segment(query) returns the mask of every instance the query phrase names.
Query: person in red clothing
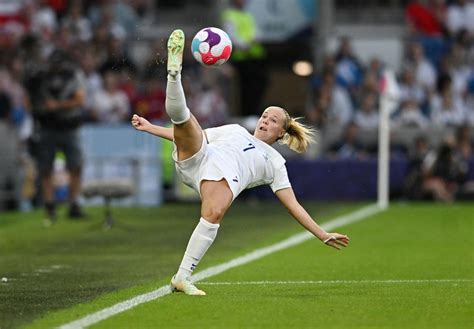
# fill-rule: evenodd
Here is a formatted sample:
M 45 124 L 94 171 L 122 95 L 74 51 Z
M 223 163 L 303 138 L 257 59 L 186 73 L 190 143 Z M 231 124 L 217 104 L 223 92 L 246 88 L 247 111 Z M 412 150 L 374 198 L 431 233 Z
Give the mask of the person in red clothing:
M 411 32 L 418 33 L 429 36 L 442 36 L 445 30 L 444 24 L 445 18 L 444 20 L 446 9 L 443 1 L 439 0 L 413 0 L 407 7 L 405 13 Z
M 160 80 L 156 76 L 150 75 L 145 77 L 144 81 L 143 86 L 132 100 L 132 107 L 137 114 L 146 118 L 147 120 L 152 121 L 163 120 L 165 116 L 165 100 L 166 96 L 164 88 Z

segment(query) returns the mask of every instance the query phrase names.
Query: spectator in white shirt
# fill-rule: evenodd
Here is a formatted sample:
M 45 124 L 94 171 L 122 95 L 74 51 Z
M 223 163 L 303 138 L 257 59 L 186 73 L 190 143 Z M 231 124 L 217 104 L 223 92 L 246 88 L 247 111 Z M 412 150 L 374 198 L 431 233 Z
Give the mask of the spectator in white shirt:
M 68 15 L 64 18 L 62 22 L 62 26 L 70 30 L 74 40 L 81 41 L 89 41 L 92 37 L 92 33 L 91 26 L 89 21 L 83 14 L 82 1 L 78 0 L 72 0 L 69 6 Z
M 56 30 L 57 26 L 57 20 L 55 12 L 49 7 L 46 0 L 40 0 L 36 8 L 31 19 L 31 31 L 40 35 L 44 38 L 49 39 Z
M 446 23 L 448 30 L 453 36 L 461 30 L 466 29 L 473 33 L 474 33 L 474 2 L 471 0 L 458 0 L 449 6 L 448 6 L 446 19 Z
M 422 105 L 426 100 L 426 92 L 421 86 L 416 83 L 414 66 L 406 65 L 403 70 L 399 87 L 400 89 L 400 101 L 402 102 L 410 100 L 411 101 L 415 100 L 419 104 L 417 105 Z
M 433 65 L 425 56 L 424 51 L 421 45 L 417 43 L 410 44 L 409 53 L 409 63 L 413 65 L 415 70 L 416 82 L 423 88 L 428 91 L 432 91 L 435 86 L 437 76 L 436 71 Z
M 326 126 L 337 127 L 339 128 L 344 127 L 352 120 L 353 114 L 353 106 L 349 94 L 346 89 L 341 87 L 336 84 L 336 79 L 333 67 L 327 66 L 321 74 L 321 81 L 318 85 L 315 91 L 315 98 L 314 105 L 307 113 L 308 120 L 314 125 L 322 129 Z
M 349 94 L 345 89 L 341 87 L 336 84 L 336 78 L 334 73 L 329 71 L 324 73 L 323 80 L 323 87 L 328 88 L 330 95 L 330 99 L 328 111 L 328 118 L 330 122 L 338 124 L 341 126 L 345 126 L 351 121 L 353 114 L 353 109 L 351 101 Z
M 129 100 L 125 93 L 118 88 L 118 79 L 117 74 L 111 71 L 107 71 L 104 76 L 104 89 L 99 91 L 94 95 L 91 108 L 91 116 L 94 121 L 105 123 L 117 123 L 126 121 L 130 115 L 129 104 Z
M 406 99 L 402 104 L 398 116 L 395 117 L 393 121 L 393 127 L 410 127 L 423 128 L 428 127 L 429 121 L 423 114 L 419 106 L 418 102 L 414 99 Z
M 94 56 L 92 50 L 86 50 L 80 59 L 80 64 L 85 76 L 86 99 L 85 106 L 86 112 L 90 113 L 89 112 L 92 107 L 93 102 L 95 94 L 99 91 L 103 90 L 103 83 L 102 76 L 98 73 L 97 68 L 98 65 L 97 60 Z
M 465 96 L 468 88 L 468 80 L 470 76 L 472 69 L 468 64 L 464 62 L 463 53 L 464 55 L 463 48 L 458 44 L 454 44 L 451 49 L 449 53 L 442 60 L 442 61 L 439 73 L 442 74 L 447 74 L 451 77 L 452 81 L 452 90 L 456 98 L 457 97 L 461 97 L 461 98 Z
M 431 98 L 431 121 L 438 126 L 459 126 L 463 124 L 465 117 L 465 112 L 463 100 L 459 97 L 455 97 L 452 88 L 452 80 L 450 76 L 445 74 L 439 77 L 438 82 L 437 93 Z
M 379 120 L 379 116 L 377 106 L 377 97 L 375 93 L 371 93 L 364 96 L 362 101 L 361 108 L 356 112 L 355 116 L 355 120 L 356 125 L 363 129 L 370 130 L 374 130 L 378 128 Z
M 195 117 L 200 122 L 201 126 L 205 128 L 218 126 L 227 123 L 229 116 L 227 104 L 223 96 L 222 91 L 217 83 L 216 70 L 208 70 L 207 73 L 202 73 L 202 83 L 197 83 L 193 81 L 186 79 L 183 82 L 185 90 L 189 91 L 190 97 L 188 97 L 189 106 L 193 108 Z

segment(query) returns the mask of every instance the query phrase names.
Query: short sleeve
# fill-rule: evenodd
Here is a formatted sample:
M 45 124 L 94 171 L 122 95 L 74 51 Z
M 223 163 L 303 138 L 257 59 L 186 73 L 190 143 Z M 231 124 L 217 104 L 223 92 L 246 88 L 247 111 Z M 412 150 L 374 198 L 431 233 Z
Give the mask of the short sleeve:
M 291 184 L 289 180 L 287 171 L 286 167 L 283 163 L 279 168 L 275 170 L 274 180 L 273 181 L 270 185 L 271 188 L 274 193 L 282 189 L 291 187 Z
M 216 128 L 208 128 L 204 130 L 207 138 L 208 143 L 211 143 L 219 138 L 221 135 L 220 127 Z
M 226 125 L 218 127 L 210 128 L 208 128 L 204 130 L 207 138 L 208 143 L 211 143 L 217 140 L 223 136 L 225 136 L 237 130 L 239 126 L 235 124 L 230 124 L 232 125 Z

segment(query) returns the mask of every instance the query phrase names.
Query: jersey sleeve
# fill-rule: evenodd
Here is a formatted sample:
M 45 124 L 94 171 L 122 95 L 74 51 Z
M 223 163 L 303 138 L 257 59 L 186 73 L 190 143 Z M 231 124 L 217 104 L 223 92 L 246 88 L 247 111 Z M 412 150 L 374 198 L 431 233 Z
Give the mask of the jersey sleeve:
M 214 141 L 218 140 L 221 136 L 225 135 L 226 129 L 227 131 L 226 126 L 222 126 L 220 127 L 208 128 L 204 130 L 207 138 L 208 143 L 212 143 Z
M 239 129 L 239 126 L 235 124 L 229 124 L 231 125 L 226 125 L 218 127 L 208 128 L 204 130 L 207 138 L 208 143 L 211 143 L 217 140 L 223 136 L 225 136 Z
M 291 187 L 291 184 L 289 180 L 287 170 L 285 164 L 283 164 L 275 170 L 274 180 L 273 181 L 270 185 L 270 187 L 274 193 L 278 191 L 279 190 L 286 188 Z

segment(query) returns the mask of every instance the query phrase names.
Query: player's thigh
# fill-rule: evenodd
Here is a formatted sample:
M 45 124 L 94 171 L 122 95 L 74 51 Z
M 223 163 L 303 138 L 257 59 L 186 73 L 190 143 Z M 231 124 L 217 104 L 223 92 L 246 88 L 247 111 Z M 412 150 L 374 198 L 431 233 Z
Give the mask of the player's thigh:
M 176 146 L 178 155 L 178 160 L 184 160 L 189 158 L 195 154 L 200 150 L 202 144 L 203 138 L 202 129 L 195 117 L 192 114 L 190 119 L 184 123 L 178 125 L 174 125 L 174 142 Z
M 213 223 L 219 223 L 222 219 L 224 215 L 232 203 L 233 199 L 233 194 L 226 180 L 222 179 L 223 180 L 217 181 L 202 180 L 200 189 L 201 195 L 202 204 L 201 202 L 201 216 L 207 220 Z

